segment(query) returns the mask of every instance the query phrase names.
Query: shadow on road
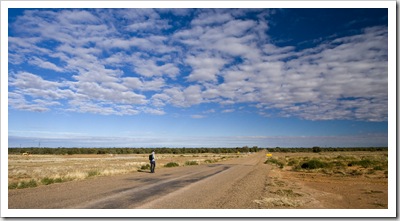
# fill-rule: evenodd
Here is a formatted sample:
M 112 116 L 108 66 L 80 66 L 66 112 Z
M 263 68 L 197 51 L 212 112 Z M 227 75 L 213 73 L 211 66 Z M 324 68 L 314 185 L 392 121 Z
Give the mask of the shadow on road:
M 137 170 L 138 172 L 147 173 L 152 173 L 150 171 L 144 170 Z

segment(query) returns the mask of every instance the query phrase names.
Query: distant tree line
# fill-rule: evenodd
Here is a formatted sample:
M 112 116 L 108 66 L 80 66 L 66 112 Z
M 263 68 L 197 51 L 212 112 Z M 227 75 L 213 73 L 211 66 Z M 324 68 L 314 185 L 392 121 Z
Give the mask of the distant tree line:
M 50 148 L 46 147 L 40 148 L 36 147 L 20 148 L 8 148 L 8 154 L 20 154 L 24 153 L 35 154 L 49 154 L 62 155 L 85 154 L 150 154 L 153 149 L 156 153 L 163 154 L 187 154 L 210 153 L 214 153 L 218 154 L 223 153 L 240 153 L 257 152 L 262 149 L 256 146 L 251 147 L 245 146 L 244 147 L 228 148 L 208 148 L 204 147 L 198 148 L 171 148 L 167 147 L 157 148 L 120 148 L 116 147 L 110 148 L 77 148 L 79 147 L 69 148 L 62 147 L 56 148 Z
M 311 148 L 283 148 L 279 147 L 271 148 L 267 148 L 265 149 L 269 152 L 316 152 L 314 153 L 323 152 L 329 152 L 348 151 L 386 151 L 389 149 L 386 147 L 327 147 L 323 148 L 316 146 L 315 146 Z
M 238 153 L 258 152 L 261 150 L 265 149 L 269 152 L 316 152 L 314 153 L 323 152 L 350 151 L 387 151 L 388 147 L 327 147 L 323 148 L 316 146 L 309 148 L 300 147 L 294 148 L 283 147 L 267 148 L 260 148 L 257 146 L 249 147 L 244 145 L 243 147 L 227 148 L 208 148 L 204 147 L 198 148 L 172 148 L 168 147 L 152 148 L 121 148 L 117 147 L 101 148 L 82 148 L 78 147 L 68 148 L 62 147 L 54 148 L 44 147 L 40 148 L 36 147 L 12 148 L 8 148 L 8 154 L 20 154 L 24 153 L 35 154 L 49 154 L 62 155 L 85 154 L 150 154 L 153 149 L 160 154 L 188 154 L 211 153 L 219 154 L 226 153 Z

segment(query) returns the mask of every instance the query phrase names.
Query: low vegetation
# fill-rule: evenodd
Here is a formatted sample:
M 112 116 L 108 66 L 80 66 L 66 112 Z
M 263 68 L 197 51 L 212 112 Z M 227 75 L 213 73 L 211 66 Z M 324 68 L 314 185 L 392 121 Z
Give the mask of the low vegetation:
M 170 162 L 166 164 L 165 163 L 164 167 L 177 167 L 180 165 L 178 163 L 174 162 Z
M 360 152 L 358 155 L 357 152 L 346 152 L 335 154 L 322 154 L 319 152 L 313 152 L 313 153 L 297 155 L 291 155 L 279 156 L 267 157 L 266 164 L 276 165 L 278 168 L 294 171 L 321 172 L 327 174 L 331 174 L 352 176 L 367 175 L 374 174 L 379 171 L 383 171 L 387 178 L 388 162 L 387 153 L 385 152 L 375 154 L 370 152 Z
M 89 154 L 57 155 L 42 155 L 32 154 L 28 155 L 16 154 L 8 154 L 8 188 L 11 189 L 36 187 L 42 185 L 50 185 L 58 183 L 80 180 L 102 176 L 107 176 L 137 172 L 144 172 L 150 170 L 150 165 L 148 159 L 148 154 Z M 209 153 L 195 154 L 156 154 L 157 161 L 156 168 L 167 167 L 189 166 L 196 165 L 213 163 L 233 158 L 245 156 L 247 155 L 234 153 L 222 154 Z
M 110 148 L 77 148 L 79 147 L 71 148 L 38 148 L 34 147 L 22 148 L 17 148 L 8 148 L 8 154 L 21 154 L 26 153 L 33 154 L 48 155 L 46 154 L 55 155 L 63 155 L 86 154 L 150 154 L 153 148 L 116 148 L 118 147 Z M 160 148 L 154 148 L 155 152 L 158 154 L 190 154 L 213 153 L 217 154 L 232 153 L 240 153 L 257 152 L 262 149 L 257 146 L 250 147 L 246 146 L 241 147 L 229 148 L 208 148 L 204 147 L 198 148 L 170 148 L 166 147 Z
M 185 164 L 186 165 L 190 166 L 191 165 L 198 165 L 200 164 L 196 161 L 186 161 Z

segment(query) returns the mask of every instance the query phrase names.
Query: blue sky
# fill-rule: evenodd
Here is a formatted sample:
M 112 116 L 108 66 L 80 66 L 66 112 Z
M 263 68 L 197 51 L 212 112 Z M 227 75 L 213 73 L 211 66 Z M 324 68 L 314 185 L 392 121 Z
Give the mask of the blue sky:
M 263 147 L 362 146 L 388 146 L 388 9 L 201 9 L 9 9 L 8 36 L 8 138 L 10 147 L 28 146 L 73 147 L 234 147 L 247 145 Z

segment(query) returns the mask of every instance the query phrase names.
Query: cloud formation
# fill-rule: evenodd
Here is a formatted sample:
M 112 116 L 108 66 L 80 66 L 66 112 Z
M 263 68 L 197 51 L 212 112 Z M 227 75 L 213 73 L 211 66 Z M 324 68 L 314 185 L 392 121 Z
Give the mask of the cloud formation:
M 248 105 L 257 108 L 257 113 L 264 116 L 296 117 L 309 120 L 327 120 L 342 119 L 368 121 L 387 121 L 388 101 L 388 32 L 386 26 L 367 27 L 352 35 L 327 39 L 312 47 L 299 49 L 294 46 L 279 46 L 272 43 L 268 35 L 271 10 L 229 9 L 174 10 L 164 9 L 102 9 L 84 10 L 70 9 L 44 10 L 27 10 L 10 25 L 9 48 L 9 107 L 16 109 L 44 112 L 55 109 L 68 111 L 112 115 L 135 115 L 140 113 L 162 115 L 167 113 L 165 107 L 170 106 L 186 108 L 203 104 L 217 104 L 222 108 L 217 112 L 233 112 L 237 105 Z M 195 118 L 207 117 L 207 111 L 190 117 Z M 24 65 L 30 68 L 22 71 L 18 65 Z

